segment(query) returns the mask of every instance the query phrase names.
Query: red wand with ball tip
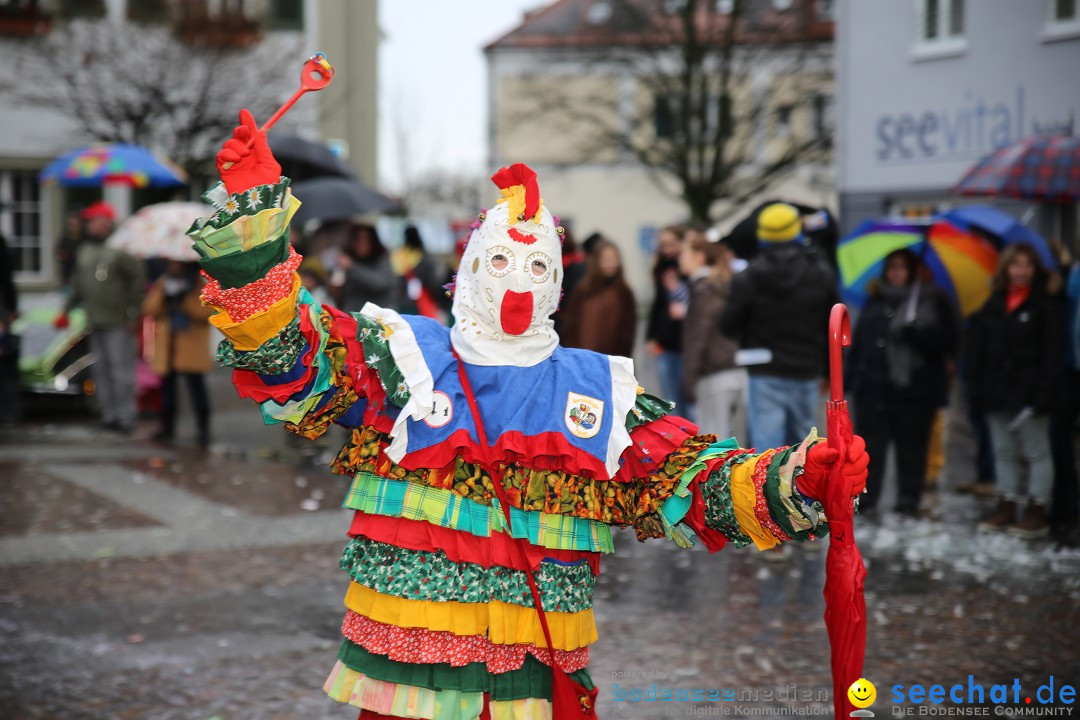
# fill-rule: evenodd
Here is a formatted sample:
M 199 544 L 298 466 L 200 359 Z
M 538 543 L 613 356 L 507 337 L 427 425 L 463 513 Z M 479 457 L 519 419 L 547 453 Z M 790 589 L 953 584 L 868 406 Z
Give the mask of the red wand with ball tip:
M 320 91 L 329 85 L 335 73 L 335 69 L 329 62 L 325 53 L 317 52 L 304 63 L 301 73 L 300 86 L 288 100 L 259 128 L 258 133 L 264 134 L 298 101 L 301 96 L 310 91 Z M 247 142 L 247 147 L 251 147 L 256 140 L 253 135 Z M 221 169 L 228 169 L 233 163 L 225 163 Z

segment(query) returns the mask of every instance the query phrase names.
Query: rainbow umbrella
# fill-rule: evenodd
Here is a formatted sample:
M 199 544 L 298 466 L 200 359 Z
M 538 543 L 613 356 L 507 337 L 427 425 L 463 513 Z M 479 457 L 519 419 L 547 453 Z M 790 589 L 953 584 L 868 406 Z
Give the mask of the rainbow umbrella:
M 837 250 L 837 260 L 843 301 L 849 305 L 862 308 L 867 299 L 867 284 L 881 275 L 885 257 L 896 250 L 909 249 L 918 254 L 925 241 L 924 227 L 901 221 L 886 221 L 867 220 L 839 242 Z
M 953 298 L 965 318 L 980 308 L 990 294 L 992 276 L 996 268 L 999 250 L 994 242 L 971 229 L 945 219 L 940 219 L 921 225 L 899 221 L 868 221 L 840 242 L 837 253 L 843 299 L 847 303 L 861 307 L 866 301 L 868 283 L 881 276 L 885 257 L 895 250 L 908 249 L 918 255 L 932 274 L 935 283 L 947 291 Z
M 150 186 L 165 187 L 185 184 L 187 177 L 183 170 L 168 160 L 159 158 L 144 147 L 119 143 L 95 143 L 74 150 L 61 156 L 52 162 L 39 173 L 39 181 L 43 183 L 55 183 L 64 187 L 99 187 L 107 183 L 125 184 L 138 188 Z

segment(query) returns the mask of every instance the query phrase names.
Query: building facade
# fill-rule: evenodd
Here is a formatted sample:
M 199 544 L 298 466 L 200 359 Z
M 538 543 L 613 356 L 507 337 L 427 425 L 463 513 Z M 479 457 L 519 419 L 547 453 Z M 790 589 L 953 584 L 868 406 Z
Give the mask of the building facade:
M 887 215 L 921 215 L 976 200 L 950 196 L 949 191 L 975 162 L 995 149 L 1034 134 L 1075 133 L 1080 103 L 1080 4 L 1073 0 L 912 0 L 904 2 L 869 3 L 858 0 L 839 0 L 837 7 L 837 160 L 841 223 L 846 232 L 865 219 Z M 1048 213 L 1034 220 L 1048 237 L 1056 236 L 1056 219 Z M 1005 209 L 1021 215 L 1036 209 L 1022 202 L 996 201 Z
M 103 189 L 72 190 L 38 183 L 38 172 L 57 156 L 94 140 L 74 116 L 74 108 L 26 102 L 26 91 L 14 74 L 30 43 L 41 43 L 70 23 L 113 23 L 124 32 L 139 33 L 139 28 L 168 29 L 172 37 L 197 51 L 273 59 L 272 86 L 258 91 L 284 100 L 298 87 L 301 61 L 315 51 L 324 50 L 342 73 L 333 85 L 315 98 L 304 98 L 278 126 L 311 139 L 328 141 L 341 152 L 364 179 L 376 180 L 376 66 L 378 41 L 377 0 L 24 0 L 0 4 L 0 232 L 9 242 L 17 269 L 16 280 L 23 289 L 47 289 L 57 283 L 55 248 L 67 212 L 102 196 Z M 174 196 L 150 190 L 127 192 L 110 187 L 103 192 L 134 208 Z M 210 178 L 193 176 L 191 186 L 180 193 L 195 199 Z M 234 94 L 237 110 L 246 103 L 242 83 Z M 87 53 L 95 48 L 57 48 L 53 52 Z M 273 52 L 286 47 L 279 58 Z
M 651 292 L 649 270 L 656 231 L 664 225 L 687 221 L 691 215 L 676 180 L 641 163 L 632 145 L 642 149 L 670 142 L 677 119 L 658 95 L 656 75 L 679 73 L 678 49 L 665 50 L 662 44 L 627 19 L 627 7 L 656 15 L 655 23 L 666 27 L 687 5 L 671 0 L 559 0 L 526 15 L 520 24 L 487 46 L 489 101 L 489 157 L 491 168 L 525 161 L 539 173 L 544 201 L 567 219 L 578 239 L 598 230 L 620 246 L 631 285 Z M 731 129 L 723 135 L 726 152 L 743 152 L 732 188 L 752 187 L 762 169 L 776 163 L 793 145 L 815 135 L 821 137 L 817 153 L 793 163 L 735 203 L 722 197 L 711 210 L 722 232 L 739 220 L 761 197 L 778 195 L 807 204 L 833 206 L 833 186 L 830 148 L 833 83 L 831 3 L 806 0 L 741 0 L 744 14 L 735 31 L 731 64 L 737 76 L 729 84 Z M 699 119 L 708 125 L 724 122 L 721 98 L 710 98 L 709 106 L 717 108 Z M 783 28 L 783 41 L 769 44 L 762 41 L 761 27 Z M 697 3 L 720 16 L 731 13 L 732 2 Z M 740 109 L 752 104 L 760 110 L 751 118 L 739 120 Z M 722 65 L 713 65 L 705 82 L 718 83 Z

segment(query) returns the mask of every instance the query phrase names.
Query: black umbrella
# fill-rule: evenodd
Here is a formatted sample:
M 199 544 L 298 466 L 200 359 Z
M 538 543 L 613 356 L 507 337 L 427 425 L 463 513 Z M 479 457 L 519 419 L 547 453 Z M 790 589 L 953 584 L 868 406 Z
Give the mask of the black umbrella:
M 302 203 L 294 218 L 302 224 L 310 220 L 320 220 L 325 222 L 348 219 L 354 216 L 374 212 L 388 212 L 398 208 L 398 203 L 369 188 L 356 178 L 324 177 L 295 183 L 291 186 L 293 193 Z
M 818 250 L 822 257 L 835 267 L 835 253 L 839 235 L 838 225 L 832 214 L 826 209 L 803 205 L 796 203 L 788 203 L 797 209 L 802 217 L 804 228 L 804 234 L 812 247 Z M 748 260 L 757 255 L 759 248 L 757 233 L 758 216 L 762 209 L 781 200 L 770 200 L 760 204 L 746 217 L 734 226 L 730 233 L 723 239 L 739 257 Z
M 327 176 L 335 177 L 356 178 L 356 173 L 346 162 L 332 152 L 325 144 L 308 140 L 295 135 L 269 133 L 267 137 L 271 151 L 282 167 L 282 174 L 296 182 Z

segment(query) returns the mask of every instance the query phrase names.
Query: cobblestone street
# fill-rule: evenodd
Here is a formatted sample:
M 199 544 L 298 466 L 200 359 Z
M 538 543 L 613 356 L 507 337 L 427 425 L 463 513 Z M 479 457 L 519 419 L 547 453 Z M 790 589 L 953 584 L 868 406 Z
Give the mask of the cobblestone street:
M 92 430 L 85 422 L 31 423 L 0 447 L 0 718 L 216 720 L 355 718 L 356 712 L 325 699 L 320 687 L 335 658 L 346 580 L 337 565 L 349 518 L 338 506 L 347 481 L 317 468 L 233 395 L 218 376 L 217 443 L 208 454 L 183 443 L 169 449 Z M 657 543 L 640 544 L 627 532 L 617 538 L 618 554 L 605 559 L 595 598 L 600 640 L 592 650 L 591 673 L 600 690 L 600 717 L 783 713 L 831 714 L 828 644 L 822 619 L 825 547 L 796 547 L 787 559 L 771 563 L 752 550 L 727 550 L 716 556 Z M 935 519 L 860 523 L 856 532 L 868 564 L 867 597 L 869 624 L 865 676 L 878 686 L 878 715 L 887 715 L 892 685 L 903 684 L 1009 683 L 1018 678 L 1028 693 L 1050 679 L 1075 685 L 1080 676 L 1080 553 L 999 536 L 976 536 L 973 528 L 979 500 L 942 491 Z M 657 704 L 616 701 L 617 690 L 648 689 L 652 683 L 665 687 L 734 689 L 742 702 Z M 963 466 L 961 448 L 949 457 L 952 467 Z

